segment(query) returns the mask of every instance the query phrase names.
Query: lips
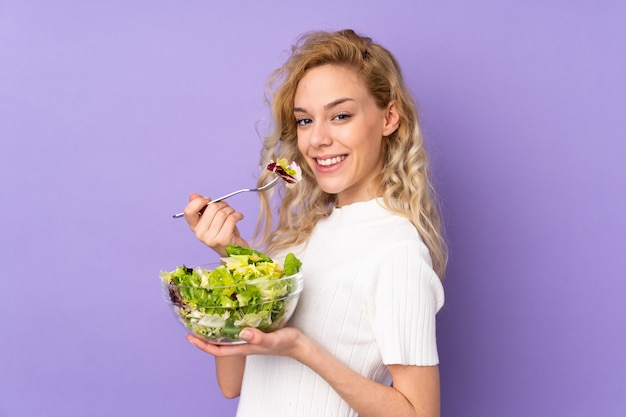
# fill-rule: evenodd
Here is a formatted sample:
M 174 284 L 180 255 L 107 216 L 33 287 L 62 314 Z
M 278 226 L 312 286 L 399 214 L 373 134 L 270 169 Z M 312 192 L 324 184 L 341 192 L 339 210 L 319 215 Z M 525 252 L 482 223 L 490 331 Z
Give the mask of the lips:
M 337 164 L 341 162 L 347 158 L 347 155 L 338 155 L 340 156 L 328 157 L 318 158 L 314 158 L 317 164 L 323 167 L 329 167 L 333 165 Z

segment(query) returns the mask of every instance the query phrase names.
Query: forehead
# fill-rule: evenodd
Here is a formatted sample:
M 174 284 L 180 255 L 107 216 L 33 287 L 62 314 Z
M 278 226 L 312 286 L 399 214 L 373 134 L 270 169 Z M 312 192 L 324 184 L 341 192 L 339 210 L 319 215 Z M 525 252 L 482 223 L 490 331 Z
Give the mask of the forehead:
M 364 83 L 357 71 L 349 67 L 329 64 L 310 69 L 309 69 L 300 80 L 297 86 L 294 99 L 296 106 L 306 101 L 327 103 L 341 97 L 356 99 L 364 98 L 369 95 Z

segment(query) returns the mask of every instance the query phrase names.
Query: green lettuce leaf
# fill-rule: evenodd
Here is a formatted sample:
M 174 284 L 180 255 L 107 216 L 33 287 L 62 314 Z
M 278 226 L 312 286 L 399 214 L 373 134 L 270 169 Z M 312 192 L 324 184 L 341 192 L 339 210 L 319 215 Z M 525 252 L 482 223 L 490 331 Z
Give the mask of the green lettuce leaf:
M 192 268 L 181 266 L 170 272 L 160 272 L 160 278 L 163 283 L 177 286 L 168 289 L 165 296 L 175 309 L 181 322 L 192 332 L 216 340 L 237 339 L 240 329 L 250 326 L 269 331 L 284 322 L 287 312 L 296 307 L 288 297 L 293 291 L 297 279 L 280 279 L 298 273 L 303 263 L 289 252 L 282 266 L 263 253 L 252 249 L 232 245 L 227 248 L 228 257 L 222 259 L 223 264 L 211 270 L 200 267 Z

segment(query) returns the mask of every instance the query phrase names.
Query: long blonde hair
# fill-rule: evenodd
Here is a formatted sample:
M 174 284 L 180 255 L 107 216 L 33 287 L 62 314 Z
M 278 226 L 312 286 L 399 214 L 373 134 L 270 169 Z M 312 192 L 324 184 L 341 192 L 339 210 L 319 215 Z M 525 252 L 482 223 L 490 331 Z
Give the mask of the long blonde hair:
M 385 164 L 380 176 L 380 187 L 384 204 L 390 210 L 410 220 L 429 249 L 435 272 L 443 280 L 447 261 L 447 249 L 442 233 L 442 226 L 433 188 L 429 179 L 429 164 L 420 129 L 416 106 L 404 83 L 398 62 L 388 50 L 351 30 L 343 30 L 336 32 L 312 32 L 304 35 L 294 44 L 289 58 L 284 65 L 276 70 L 268 80 L 268 101 L 271 107 L 273 119 L 272 132 L 265 138 L 261 152 L 261 167 L 266 166 L 269 161 L 281 158 L 297 162 L 302 169 L 302 180 L 294 187 L 279 187 L 279 206 L 272 207 L 274 193 L 261 193 L 261 207 L 255 237 L 260 238 L 258 243 L 266 245 L 265 250 L 270 253 L 306 242 L 317 222 L 322 218 L 329 215 L 336 202 L 336 196 L 324 192 L 318 187 L 314 176 L 297 147 L 296 121 L 293 112 L 295 93 L 299 82 L 309 69 L 327 64 L 340 65 L 354 69 L 361 77 L 370 93 L 380 108 L 385 108 L 393 100 L 400 115 L 400 124 L 397 130 L 384 141 Z M 267 182 L 273 174 L 264 170 L 259 179 L 259 185 Z M 273 211 L 274 207 L 278 214 L 277 228 L 273 229 Z

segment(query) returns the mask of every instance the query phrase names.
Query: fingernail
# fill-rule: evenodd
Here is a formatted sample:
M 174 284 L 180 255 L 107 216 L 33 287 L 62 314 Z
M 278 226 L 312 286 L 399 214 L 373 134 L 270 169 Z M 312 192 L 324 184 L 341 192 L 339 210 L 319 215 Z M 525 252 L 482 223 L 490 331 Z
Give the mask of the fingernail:
M 252 336 L 252 333 L 248 330 L 245 329 L 240 332 L 240 338 L 246 341 L 250 340 Z

